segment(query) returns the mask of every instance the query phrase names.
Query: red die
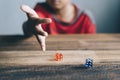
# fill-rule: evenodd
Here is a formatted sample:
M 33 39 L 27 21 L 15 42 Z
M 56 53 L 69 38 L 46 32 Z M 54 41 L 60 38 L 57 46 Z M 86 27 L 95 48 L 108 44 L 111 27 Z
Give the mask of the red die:
M 63 54 L 59 53 L 56 53 L 55 56 L 55 60 L 58 61 L 62 60 L 63 58 Z

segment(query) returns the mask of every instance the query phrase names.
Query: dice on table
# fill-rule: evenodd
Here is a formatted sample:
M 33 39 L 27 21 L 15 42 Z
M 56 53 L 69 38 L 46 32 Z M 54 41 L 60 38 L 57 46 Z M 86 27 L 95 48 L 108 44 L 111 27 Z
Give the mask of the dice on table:
M 56 53 L 55 55 L 55 59 L 56 61 L 60 61 L 63 60 L 63 54 L 61 53 Z
M 89 68 L 93 67 L 93 60 L 89 58 L 87 58 L 85 63 L 84 66 L 85 68 Z

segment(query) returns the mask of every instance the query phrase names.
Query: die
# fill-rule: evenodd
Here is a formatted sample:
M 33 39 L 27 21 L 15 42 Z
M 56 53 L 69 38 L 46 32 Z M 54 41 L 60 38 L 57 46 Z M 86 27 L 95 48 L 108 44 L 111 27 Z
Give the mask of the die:
M 89 58 L 87 58 L 85 63 L 84 66 L 85 68 L 89 68 L 93 67 L 93 60 Z
M 63 54 L 61 53 L 56 53 L 55 55 L 55 59 L 56 61 L 60 61 L 63 60 Z

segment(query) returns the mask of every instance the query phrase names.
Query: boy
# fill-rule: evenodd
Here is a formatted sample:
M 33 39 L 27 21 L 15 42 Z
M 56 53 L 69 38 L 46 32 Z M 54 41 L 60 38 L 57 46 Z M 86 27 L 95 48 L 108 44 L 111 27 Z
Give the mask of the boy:
M 46 0 L 46 2 L 44 3 L 39 3 L 35 6 L 34 10 L 28 9 L 28 6 L 22 5 L 21 8 L 23 11 L 27 13 L 28 19 L 24 24 L 23 26 L 23 30 L 25 35 L 29 36 L 33 34 L 38 35 L 43 35 L 42 38 L 39 36 L 36 37 L 38 38 L 40 43 L 42 43 L 41 40 L 44 37 L 48 35 L 46 34 L 92 34 L 96 33 L 96 26 L 93 19 L 92 19 L 90 15 L 87 11 L 83 11 L 78 8 L 75 4 L 71 3 L 71 0 Z M 51 23 L 49 24 L 43 24 L 45 23 Z M 46 45 L 44 44 L 43 44 L 44 46 Z M 44 40 L 43 42 L 45 42 Z

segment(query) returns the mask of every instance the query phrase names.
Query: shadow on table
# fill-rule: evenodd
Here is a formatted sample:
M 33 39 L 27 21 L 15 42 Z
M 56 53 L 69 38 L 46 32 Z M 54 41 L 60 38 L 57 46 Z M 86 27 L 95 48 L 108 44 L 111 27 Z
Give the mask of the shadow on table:
M 23 35 L 3 35 L 5 36 L 0 36 L 0 51 L 4 51 L 9 50 L 7 51 L 18 50 L 28 50 L 29 49 L 30 51 L 31 47 L 32 44 L 32 48 L 33 47 L 37 40 L 33 42 L 31 41 L 32 42 L 27 41 L 29 42 L 25 41 L 26 40 L 30 38 L 31 37 L 27 37 Z M 40 50 L 40 47 L 39 48 Z
M 0 80 L 96 80 L 94 79 L 99 80 L 119 80 L 120 78 L 119 73 L 120 75 L 120 65 L 118 64 L 106 64 L 102 65 L 96 65 L 92 68 L 88 69 L 84 68 L 83 65 L 73 65 L 75 66 L 71 65 L 57 66 L 40 66 L 36 65 L 30 66 L 11 66 L 7 67 L 1 66 L 3 68 L 0 68 Z

